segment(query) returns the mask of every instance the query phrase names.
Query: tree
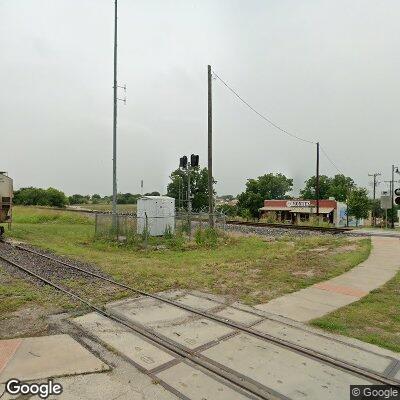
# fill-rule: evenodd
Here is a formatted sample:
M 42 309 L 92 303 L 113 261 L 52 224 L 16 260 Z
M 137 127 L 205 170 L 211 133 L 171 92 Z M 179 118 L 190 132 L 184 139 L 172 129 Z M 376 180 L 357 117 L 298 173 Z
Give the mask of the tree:
M 249 179 L 246 183 L 246 190 L 238 196 L 238 208 L 241 215 L 247 209 L 253 217 L 257 217 L 259 214 L 259 208 L 261 208 L 265 199 L 283 199 L 288 197 L 287 193 L 291 191 L 293 186 L 293 179 L 288 178 L 284 175 L 279 173 L 277 174 L 270 173 L 258 177 L 257 179 Z
M 139 197 L 141 197 L 141 195 L 140 194 L 122 193 L 118 193 L 117 196 L 117 204 L 136 204 Z
M 348 214 L 356 218 L 356 224 L 358 227 L 358 220 L 366 217 L 367 219 L 371 204 L 368 197 L 368 193 L 367 189 L 363 188 L 354 188 L 349 194 L 347 205 L 348 205 Z
M 328 197 L 334 197 L 338 201 L 342 202 L 346 202 L 348 196 L 351 190 L 355 188 L 355 184 L 352 178 L 344 176 L 343 174 L 337 174 L 331 179 L 330 188 L 328 193 Z
M 63 192 L 53 188 L 44 189 L 40 188 L 29 187 L 27 188 L 22 188 L 14 192 L 14 199 L 13 197 L 14 204 L 23 205 L 38 205 L 43 206 L 64 207 L 68 202 L 67 198 Z
M 343 174 L 338 174 L 331 178 L 325 175 L 320 175 L 319 180 L 319 199 L 328 199 L 329 197 L 333 197 L 338 201 L 345 202 L 347 198 L 349 191 L 355 188 L 355 184 L 352 178 L 344 176 Z M 300 192 L 301 197 L 304 199 L 316 199 L 316 177 L 312 175 L 305 183 L 305 187 Z
M 73 194 L 73 195 L 68 197 L 69 203 L 69 204 L 73 205 L 78 204 L 86 204 L 88 203 L 88 199 L 87 196 L 82 195 L 78 194 Z
M 219 198 L 224 200 L 226 201 L 230 201 L 234 199 L 235 197 L 232 195 L 222 195 L 220 196 L 219 197 Z
M 304 189 L 300 190 L 300 194 L 303 199 L 316 199 L 316 176 L 311 176 L 306 182 L 305 180 L 305 185 Z M 328 176 L 324 175 L 320 175 L 319 180 L 319 199 L 325 199 L 329 198 L 329 193 L 331 184 L 331 180 Z
M 197 212 L 208 207 L 209 203 L 208 196 L 208 169 L 196 167 L 197 168 L 191 168 L 190 175 L 190 181 L 192 201 L 192 210 Z M 167 195 L 176 199 L 176 207 L 182 206 L 187 209 L 187 188 L 188 186 L 187 171 L 177 169 L 171 173 L 170 177 L 171 181 L 167 187 Z M 178 204 L 179 199 L 181 199 L 181 204 Z M 216 183 L 215 179 L 213 183 Z M 214 194 L 215 196 L 215 189 Z
M 216 208 L 217 211 L 222 213 L 226 215 L 226 216 L 233 217 L 237 215 L 238 211 L 237 206 L 228 204 L 220 204 L 222 205 L 218 205 Z
M 46 190 L 47 204 L 45 205 L 48 205 L 52 207 L 65 207 L 68 202 L 67 198 L 63 192 L 51 187 Z
M 152 192 L 146 193 L 143 195 L 148 196 L 160 196 L 160 192 L 156 191 L 154 191 Z

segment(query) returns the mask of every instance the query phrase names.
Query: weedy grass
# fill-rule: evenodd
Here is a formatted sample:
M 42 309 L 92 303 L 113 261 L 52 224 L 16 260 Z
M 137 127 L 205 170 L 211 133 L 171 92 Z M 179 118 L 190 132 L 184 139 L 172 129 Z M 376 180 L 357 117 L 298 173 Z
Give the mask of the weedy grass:
M 400 352 L 400 309 L 399 305 L 400 293 L 400 272 L 395 277 L 380 288 L 373 291 L 359 301 L 351 304 L 323 317 L 311 321 L 312 325 L 325 329 L 332 332 L 352 337 L 383 347 L 393 351 Z
M 252 236 L 231 235 L 224 233 L 216 235 L 210 230 L 204 230 L 195 234 L 191 242 L 187 242 L 178 235 L 168 235 L 162 240 L 169 245 L 150 245 L 145 250 L 132 245 L 95 239 L 92 219 L 72 213 L 59 211 L 56 218 L 51 217 L 54 211 L 36 210 L 32 208 L 14 207 L 15 222 L 11 231 L 7 231 L 7 235 L 53 252 L 94 264 L 111 277 L 141 290 L 152 292 L 178 288 L 193 289 L 225 295 L 249 304 L 261 303 L 286 293 L 292 292 L 340 274 L 350 269 L 368 257 L 370 250 L 370 239 L 362 239 L 354 242 L 345 237 L 329 236 L 286 237 L 275 239 Z M 33 301 L 46 305 L 48 292 L 36 291 L 35 285 L 25 282 L 31 289 L 34 299 L 19 296 L 20 291 L 7 292 L 9 305 L 3 306 L 3 312 Z M 130 295 L 126 293 L 107 291 L 96 296 L 96 290 L 92 290 L 91 299 L 99 302 Z M 68 282 L 78 291 L 80 282 Z M 17 306 L 9 306 L 14 301 Z
M 12 231 L 8 233 L 15 238 L 27 241 L 34 245 L 95 264 L 111 276 L 143 290 L 157 291 L 175 288 L 185 288 L 202 290 L 229 295 L 251 304 L 264 302 L 285 293 L 291 292 L 343 273 L 368 257 L 370 250 L 370 239 L 363 239 L 355 242 L 343 237 L 328 236 L 285 237 L 274 240 L 268 240 L 258 237 L 233 236 L 224 234 L 217 237 L 211 230 L 198 231 L 194 240 L 188 244 L 181 245 L 180 236 L 164 238 L 164 241 L 177 241 L 173 246 L 149 246 L 151 249 L 138 249 L 133 246 L 94 239 L 94 227 L 90 219 L 66 212 L 57 212 L 59 216 L 56 220 L 50 218 L 49 222 L 35 223 L 27 223 L 28 219 L 42 218 L 45 210 L 38 210 L 16 207 L 14 211 L 16 221 L 26 221 L 14 223 Z M 69 224 L 69 219 L 61 214 L 68 214 L 73 222 Z M 82 223 L 78 223 L 79 218 L 83 218 Z M 51 215 L 52 211 L 46 211 Z M 353 246 L 349 251 L 349 245 Z

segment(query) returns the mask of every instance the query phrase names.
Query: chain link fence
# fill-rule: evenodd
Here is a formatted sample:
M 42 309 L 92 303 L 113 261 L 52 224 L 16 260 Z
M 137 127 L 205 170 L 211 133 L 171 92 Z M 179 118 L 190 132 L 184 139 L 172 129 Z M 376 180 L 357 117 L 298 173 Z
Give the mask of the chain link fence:
M 205 212 L 193 213 L 179 212 L 173 217 L 139 217 L 134 214 L 95 213 L 95 236 L 105 238 L 120 240 L 124 240 L 140 236 L 144 239 L 151 235 L 151 232 L 155 232 L 155 236 L 170 236 L 175 233 L 185 233 L 190 235 L 197 229 L 202 229 L 208 227 L 209 223 L 209 214 Z M 216 227 L 223 230 L 226 230 L 226 217 L 223 213 L 215 212 L 213 216 Z

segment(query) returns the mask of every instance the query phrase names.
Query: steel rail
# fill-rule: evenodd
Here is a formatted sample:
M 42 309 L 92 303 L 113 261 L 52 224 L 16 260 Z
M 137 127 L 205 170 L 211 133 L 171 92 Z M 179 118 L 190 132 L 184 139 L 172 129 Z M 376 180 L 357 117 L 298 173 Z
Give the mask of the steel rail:
M 110 313 L 86 300 L 77 294 L 68 290 L 44 277 L 39 275 L 31 270 L 1 255 L 0 258 L 8 263 L 61 292 L 79 301 L 98 313 L 132 330 L 142 336 L 174 353 L 180 358 L 187 359 L 226 380 L 238 387 L 250 393 L 260 399 L 267 400 L 277 400 L 282 398 L 274 394 L 262 389 L 255 384 L 240 377 L 230 371 L 220 364 L 215 365 L 202 355 L 190 350 L 183 346 L 165 337 L 158 334 L 151 329 L 135 322 L 129 322 Z
M 271 223 L 259 222 L 237 221 L 230 220 L 226 221 L 227 226 L 228 225 L 246 226 L 259 227 L 266 227 L 287 229 L 315 231 L 337 233 L 341 233 L 345 232 L 352 231 L 352 228 L 344 227 L 333 227 L 313 226 L 299 225 L 279 224 Z
M 91 272 L 67 262 L 62 261 L 55 258 L 24 247 L 19 245 L 15 245 L 16 248 L 39 256 L 53 261 L 115 285 L 146 297 L 152 298 L 214 321 L 220 323 L 258 338 L 264 340 L 268 341 L 306 356 L 310 357 L 326 364 L 331 365 L 351 373 L 356 374 L 381 383 L 391 385 L 400 385 L 399 381 L 391 379 L 371 371 L 366 370 L 355 365 L 327 355 L 314 350 L 307 347 L 301 346 L 283 339 L 255 330 L 244 325 L 225 318 L 202 311 L 172 300 L 165 298 L 161 296 L 149 293 L 143 291 L 102 276 L 96 273 Z

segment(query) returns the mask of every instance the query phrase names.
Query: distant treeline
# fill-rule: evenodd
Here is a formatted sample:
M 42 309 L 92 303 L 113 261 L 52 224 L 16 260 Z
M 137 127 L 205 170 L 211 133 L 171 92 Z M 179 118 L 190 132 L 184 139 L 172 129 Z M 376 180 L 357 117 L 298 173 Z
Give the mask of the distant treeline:
M 43 189 L 41 188 L 27 187 L 29 188 L 24 188 L 14 191 L 14 197 L 13 202 L 17 205 L 35 205 L 57 207 L 65 207 L 66 205 L 91 204 L 108 204 L 112 202 L 112 196 L 100 196 L 99 194 L 87 195 L 75 194 L 71 196 L 67 196 L 61 191 L 54 188 Z M 117 196 L 117 204 L 136 204 L 138 199 L 142 195 L 138 194 L 124 193 L 119 193 Z M 150 195 L 157 196 L 161 194 L 155 191 L 155 192 L 146 193 L 145 195 Z

